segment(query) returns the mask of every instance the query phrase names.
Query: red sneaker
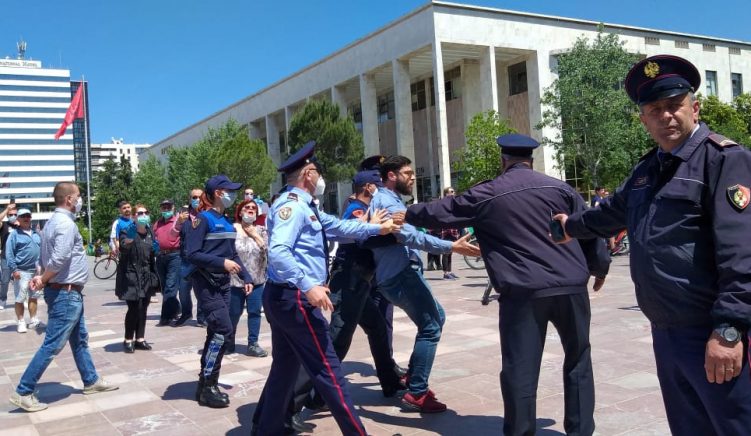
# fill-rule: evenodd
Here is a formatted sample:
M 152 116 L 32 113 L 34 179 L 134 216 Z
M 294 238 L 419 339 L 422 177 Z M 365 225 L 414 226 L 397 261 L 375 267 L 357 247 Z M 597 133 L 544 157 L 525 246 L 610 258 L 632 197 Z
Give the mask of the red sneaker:
M 409 375 L 405 375 L 400 378 L 400 383 L 403 384 L 408 390 L 409 384 Z M 435 399 L 436 397 L 434 392 L 430 389 L 428 389 L 427 394 L 431 396 Z
M 439 402 L 431 392 L 427 392 L 419 396 L 415 396 L 409 392 L 404 394 L 402 401 L 402 406 L 406 409 L 423 413 L 440 413 L 447 410 L 447 406 L 443 403 Z

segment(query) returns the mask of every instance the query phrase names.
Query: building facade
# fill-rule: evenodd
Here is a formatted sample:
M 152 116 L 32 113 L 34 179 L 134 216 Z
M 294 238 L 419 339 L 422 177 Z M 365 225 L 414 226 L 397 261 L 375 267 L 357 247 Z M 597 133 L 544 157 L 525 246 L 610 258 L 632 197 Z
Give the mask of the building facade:
M 555 81 L 557 56 L 568 51 L 579 37 L 595 38 L 598 31 L 598 22 L 433 1 L 311 65 L 156 143 L 148 152 L 163 159 L 168 148 L 190 145 L 200 139 L 210 127 L 219 126 L 231 118 L 248 125 L 251 137 L 263 139 L 274 162 L 278 164 L 287 155 L 286 134 L 294 113 L 310 99 L 326 99 L 338 104 L 342 113 L 353 117 L 363 135 L 366 156 L 376 154 L 402 154 L 413 160 L 417 175 L 417 195 L 419 201 L 438 196 L 442 188 L 453 183 L 452 164 L 457 149 L 465 145 L 464 130 L 469 121 L 478 112 L 495 109 L 519 131 L 539 139 L 557 137 L 556 130 L 534 128 L 542 119 L 541 94 Z M 628 51 L 642 55 L 673 54 L 686 58 L 696 64 L 702 74 L 702 93 L 715 95 L 727 102 L 751 85 L 751 44 L 746 42 L 605 23 L 605 31 L 618 34 Z M 535 169 L 564 179 L 551 147 L 541 147 L 535 153 Z M 339 201 L 349 188 L 343 185 L 339 190 Z
M 125 144 L 122 138 L 118 139 L 112 138 L 110 143 L 106 144 L 92 144 L 91 149 L 92 171 L 98 171 L 102 170 L 104 163 L 109 160 L 119 161 L 123 157 L 129 161 L 131 169 L 134 173 L 138 171 L 139 167 L 139 154 L 150 147 L 152 144 Z
M 61 124 L 71 100 L 70 70 L 42 68 L 41 61 L 25 60 L 20 53 L 19 59 L 0 59 L 0 205 L 7 205 L 11 200 L 32 210 L 35 220 L 46 220 L 54 209 L 52 194 L 55 184 L 60 181 L 76 181 L 74 158 L 74 134 L 71 128 L 57 141 L 54 136 Z

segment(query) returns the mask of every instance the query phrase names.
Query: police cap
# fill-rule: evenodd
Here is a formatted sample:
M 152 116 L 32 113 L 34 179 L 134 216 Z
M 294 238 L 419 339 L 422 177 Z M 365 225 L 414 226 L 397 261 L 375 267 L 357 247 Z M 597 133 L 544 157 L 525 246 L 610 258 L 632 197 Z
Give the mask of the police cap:
M 378 170 L 364 170 L 356 173 L 353 179 L 353 184 L 357 187 L 359 187 L 369 183 L 379 185 L 382 183 L 380 173 Z
M 501 153 L 507 155 L 522 157 L 531 157 L 534 149 L 540 145 L 539 142 L 528 136 L 520 134 L 508 134 L 497 137 L 497 143 L 501 148 Z
M 298 151 L 294 153 L 283 163 L 278 168 L 278 172 L 286 173 L 288 174 L 300 168 L 309 163 L 313 163 L 316 164 L 316 168 L 320 170 L 320 166 L 314 155 L 316 142 L 314 141 L 310 141 L 302 146 Z
M 642 105 L 655 101 L 680 95 L 697 90 L 701 82 L 701 78 L 699 72 L 693 64 L 681 57 L 669 55 L 656 55 L 644 59 L 633 66 L 627 75 L 625 81 L 625 87 L 629 97 L 635 104 Z
M 386 156 L 380 155 L 374 155 L 365 159 L 361 162 L 359 166 L 358 171 L 371 170 L 376 170 L 380 169 L 380 167 Z
M 233 182 L 224 174 L 220 174 L 210 178 L 205 185 L 205 191 L 209 196 L 213 196 L 215 190 L 219 189 L 223 189 L 233 191 L 240 189 L 242 186 L 242 184 Z

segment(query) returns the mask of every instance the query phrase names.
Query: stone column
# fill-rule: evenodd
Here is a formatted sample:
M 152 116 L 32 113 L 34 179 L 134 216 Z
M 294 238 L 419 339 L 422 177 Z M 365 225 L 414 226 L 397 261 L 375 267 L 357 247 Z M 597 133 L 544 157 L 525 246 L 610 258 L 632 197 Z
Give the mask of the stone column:
M 449 153 L 448 134 L 445 94 L 444 71 L 441 43 L 439 39 L 434 39 L 433 46 L 433 68 L 435 103 L 435 110 L 437 135 L 437 143 L 433 145 L 438 148 L 439 154 L 439 186 L 449 186 L 451 183 L 451 174 Z
M 377 98 L 375 82 L 375 77 L 371 74 L 366 73 L 360 75 L 359 85 L 360 84 L 361 109 L 362 115 L 362 130 L 365 152 L 365 157 L 375 155 L 380 153 L 379 135 L 378 128 L 378 115 Z
M 498 112 L 499 108 L 498 103 L 498 88 L 496 71 L 495 50 L 495 46 L 481 47 L 480 66 L 480 87 L 481 89 L 480 100 L 483 111 L 492 110 Z
M 347 103 L 344 97 L 344 91 L 343 87 L 339 86 L 333 86 L 331 89 L 331 102 L 339 106 L 340 113 L 340 117 L 345 118 L 347 117 Z
M 464 120 L 464 126 L 468 126 L 471 120 L 474 115 L 485 110 L 482 104 L 482 94 L 486 91 L 481 85 L 480 64 L 473 59 L 464 59 L 461 64 L 461 76 L 462 86 L 461 90 L 462 100 L 462 105 Z
M 526 62 L 528 82 L 529 118 L 531 136 L 541 142 L 545 138 L 555 138 L 557 133 L 554 129 L 546 127 L 541 130 L 536 130 L 536 125 L 541 121 L 544 110 L 540 102 L 542 94 L 555 80 L 555 75 L 550 67 L 554 59 L 548 51 L 538 51 L 529 56 Z M 562 180 L 566 179 L 564 169 L 555 158 L 555 154 L 552 146 L 542 146 L 534 153 L 534 169 Z
M 415 161 L 414 150 L 413 124 L 412 117 L 411 99 L 409 65 L 408 61 L 396 59 L 392 61 L 393 73 L 396 137 L 397 141 L 397 153 L 408 158 L 414 162 Z
M 271 158 L 275 166 L 278 167 L 281 163 L 281 156 L 279 140 L 279 131 L 277 121 L 273 114 L 270 114 L 265 117 L 266 130 L 267 152 Z M 281 177 L 277 177 L 271 187 L 271 194 L 278 192 L 281 187 Z
M 423 83 L 426 101 L 426 107 L 425 111 L 427 134 L 428 164 L 428 170 L 430 178 L 431 196 L 433 196 L 438 192 L 438 188 L 436 187 L 434 161 L 434 154 L 432 124 L 430 119 L 432 110 L 431 105 L 430 79 L 428 77 Z

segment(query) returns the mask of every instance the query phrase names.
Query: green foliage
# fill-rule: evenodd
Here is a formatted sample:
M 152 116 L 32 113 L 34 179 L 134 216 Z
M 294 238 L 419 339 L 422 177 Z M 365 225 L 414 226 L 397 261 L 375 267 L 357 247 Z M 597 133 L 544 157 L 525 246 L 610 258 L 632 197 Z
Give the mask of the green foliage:
M 364 157 L 362 136 L 357 130 L 351 117 L 341 118 L 338 105 L 322 100 L 311 100 L 292 118 L 288 134 L 289 149 L 291 153 L 298 150 L 311 139 L 317 142 L 316 156 L 323 166 L 324 176 L 328 182 L 344 181 L 351 179 L 357 167 Z
M 701 104 L 700 117 L 701 121 L 705 122 L 711 130 L 721 134 L 739 143 L 747 146 L 751 146 L 751 132 L 749 128 L 751 125 L 751 96 L 744 94 L 737 97 L 733 104 L 721 102 L 716 96 L 711 96 L 707 97 L 699 96 L 700 106 Z
M 174 193 L 171 191 L 166 174 L 166 167 L 155 157 L 151 154 L 148 159 L 140 164 L 139 172 L 134 175 L 134 180 L 131 200 L 135 203 L 143 203 L 151 213 L 153 220 L 158 219 L 159 203 L 162 199 L 172 197 Z M 185 196 L 184 193 L 181 197 Z
M 465 131 L 466 147 L 456 151 L 458 159 L 454 167 L 459 173 L 457 190 L 463 191 L 481 181 L 496 178 L 501 172 L 500 150 L 495 139 L 500 135 L 516 132 L 509 125 L 507 120 L 503 119 L 497 112 L 492 110 L 480 113 L 473 116 Z
M 639 123 L 637 107 L 630 101 L 622 88 L 623 81 L 629 69 L 637 60 L 637 56 L 627 52 L 616 34 L 605 34 L 602 25 L 597 36 L 592 42 L 585 38 L 578 39 L 570 51 L 559 56 L 557 69 L 558 79 L 545 92 L 542 99 L 544 108 L 543 119 L 538 128 L 551 127 L 559 132 L 556 138 L 545 138 L 545 143 L 553 146 L 558 160 L 569 173 L 575 168 L 578 176 L 582 178 L 584 183 L 580 188 L 587 189 L 599 185 L 613 187 L 619 185 L 639 157 L 654 144 Z
M 269 191 L 270 185 L 276 177 L 276 170 L 273 162 L 266 152 L 266 145 L 259 139 L 250 140 L 247 132 L 243 130 L 224 140 L 214 153 L 215 160 L 219 165 L 216 171 L 224 173 L 233 181 L 242 183 L 247 187 L 253 187 L 255 193 L 266 199 L 270 198 Z
M 104 162 L 102 170 L 94 173 L 92 181 L 92 223 L 93 239 L 108 240 L 112 222 L 118 214 L 116 203 L 122 199 L 133 200 L 133 176 L 129 162 L 123 156 L 120 161 L 109 160 Z

